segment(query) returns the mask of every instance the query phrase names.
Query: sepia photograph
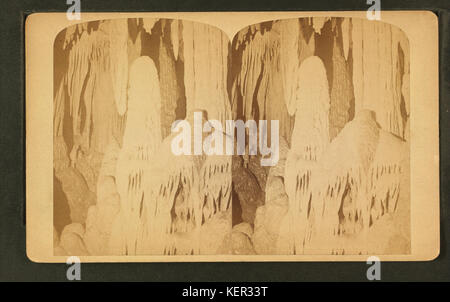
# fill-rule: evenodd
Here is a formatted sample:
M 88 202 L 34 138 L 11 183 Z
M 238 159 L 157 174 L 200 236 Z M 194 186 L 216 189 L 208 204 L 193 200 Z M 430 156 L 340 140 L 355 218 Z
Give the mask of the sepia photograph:
M 410 254 L 409 99 L 409 44 L 407 36 L 393 25 L 356 18 L 312 17 L 270 21 L 251 25 L 239 31 L 232 41 L 219 29 L 206 24 L 174 19 L 130 18 L 94 21 L 69 26 L 58 34 L 54 42 L 53 189 L 54 255 L 110 255 L 279 254 Z M 185 121 L 193 130 L 195 113 L 199 113 L 201 134 L 178 142 L 190 152 L 174 154 L 171 147 L 178 134 L 174 122 Z M 278 161 L 271 166 L 262 165 L 262 151 L 250 148 L 252 138 L 260 143 L 264 138 L 277 153 Z M 205 149 L 207 137 L 213 139 L 211 154 L 191 154 L 197 142 Z M 229 155 L 223 151 L 228 140 L 242 149 Z M 268 127 L 262 128 L 262 121 L 278 121 L 278 134 Z M 235 130 L 222 125 L 235 121 Z M 238 127 L 237 121 L 243 121 L 244 131 Z
M 9 291 L 16 294 L 50 292 L 58 298 L 127 299 L 141 291 L 146 298 L 212 300 L 254 297 L 281 301 L 313 295 L 334 299 L 344 292 L 358 296 L 358 289 L 379 301 L 396 294 L 404 300 L 422 290 L 436 294 L 442 283 L 450 281 L 449 258 L 450 169 L 449 34 L 450 7 L 448 0 L 417 1 L 358 0 L 278 1 L 64 0 L 7 0 L 2 2 L 0 41 L 1 66 L 0 71 L 0 160 L 0 283 L 7 282 Z M 35 283 L 36 290 L 14 289 L 11 283 Z M 402 282 L 406 288 L 392 292 L 392 282 Z M 79 286 L 95 286 L 99 289 L 81 290 Z
M 43 82 L 51 91 L 32 80 L 29 91 L 46 94 L 46 103 L 34 104 L 29 118 L 50 145 L 41 145 L 42 153 L 32 152 L 29 162 L 43 164 L 27 170 L 34 176 L 29 192 L 45 189 L 45 201 L 29 201 L 28 247 L 38 261 L 62 261 L 72 255 L 91 261 L 287 261 L 364 260 L 374 255 L 387 259 L 408 260 L 433 259 L 439 252 L 438 199 L 423 200 L 422 195 L 439 196 L 432 184 L 424 186 L 418 175 L 433 175 L 438 133 L 431 131 L 437 102 L 427 106 L 429 114 L 414 118 L 414 113 L 426 103 L 418 89 L 409 84 L 425 78 L 430 82 L 428 100 L 438 93 L 432 89 L 435 78 L 413 72 L 414 56 L 427 51 L 433 61 L 436 57 L 427 43 L 419 44 L 419 36 L 409 34 L 422 24 L 430 24 L 429 15 L 417 13 L 416 27 L 401 13 L 385 13 L 385 20 L 369 20 L 364 13 L 172 13 L 132 14 L 128 16 L 91 14 L 90 19 L 70 23 L 61 15 L 38 15 L 29 22 L 29 50 L 37 41 L 32 29 L 41 30 L 38 24 L 58 24 L 42 50 L 48 65 Z M 423 156 L 423 144 L 429 145 L 429 156 Z M 40 111 L 40 124 L 33 118 Z

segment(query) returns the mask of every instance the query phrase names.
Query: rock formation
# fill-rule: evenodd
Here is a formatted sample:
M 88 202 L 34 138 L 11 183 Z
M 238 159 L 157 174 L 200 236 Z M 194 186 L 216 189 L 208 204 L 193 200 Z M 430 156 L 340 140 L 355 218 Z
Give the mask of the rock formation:
M 181 20 L 144 18 L 95 21 L 68 27 L 57 36 L 54 46 L 54 151 L 54 255 L 224 254 L 306 254 L 408 253 L 410 249 L 409 158 L 409 44 L 404 33 L 390 24 L 361 19 L 324 17 L 277 20 L 251 25 L 238 32 L 231 42 L 221 30 L 210 25 Z M 271 167 L 261 167 L 261 155 L 249 155 L 247 143 L 245 155 L 176 155 L 171 151 L 172 125 L 175 121 L 187 121 L 193 126 L 193 112 L 201 111 L 211 133 L 203 133 L 203 139 L 212 133 L 215 119 L 225 125 L 225 120 L 279 120 L 280 152 L 278 165 Z
M 399 29 L 385 23 L 345 18 L 306 18 L 264 22 L 241 30 L 233 41 L 232 88 L 233 117 L 245 119 L 280 119 L 280 136 L 285 138 L 289 146 L 285 169 L 278 177 L 269 176 L 261 187 L 266 196 L 263 204 L 256 208 L 252 241 L 256 252 L 263 254 L 342 253 L 364 253 L 370 250 L 388 250 L 390 238 L 402 238 L 402 252 L 409 252 L 408 241 L 409 209 L 408 200 L 409 185 L 405 182 L 408 154 L 404 139 L 408 137 L 409 103 L 409 52 L 407 38 Z M 378 230 L 399 224 L 403 228 L 400 236 L 393 230 L 381 236 Z M 270 204 L 275 188 L 279 188 L 278 205 Z M 251 184 L 254 176 L 248 174 L 247 178 Z M 237 175 L 241 168 L 235 168 Z

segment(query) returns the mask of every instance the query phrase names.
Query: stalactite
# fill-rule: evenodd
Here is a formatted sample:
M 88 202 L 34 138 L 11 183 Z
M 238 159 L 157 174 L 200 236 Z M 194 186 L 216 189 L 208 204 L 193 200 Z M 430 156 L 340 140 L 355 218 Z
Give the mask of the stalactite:
M 125 19 L 118 19 L 110 23 L 109 40 L 109 61 L 110 69 L 113 85 L 114 97 L 118 114 L 123 115 L 126 111 L 128 76 L 128 20 L 124 18 Z
M 298 83 L 294 77 L 300 65 L 300 61 L 298 55 L 299 49 L 300 30 L 299 19 L 292 19 L 281 22 L 280 27 L 281 27 L 280 34 L 280 64 L 282 73 L 281 74 L 283 81 L 284 94 L 285 100 L 289 114 L 294 115 L 296 108 L 296 104 Z
M 177 243 L 173 235 L 177 231 L 181 231 L 178 227 L 181 220 L 184 225 L 183 231 L 191 230 L 192 224 L 194 228 L 198 227 L 197 223 L 202 221 L 198 212 L 200 200 L 196 194 L 195 184 L 198 180 L 198 167 L 193 157 L 176 157 L 170 151 L 170 141 L 164 141 L 162 151 L 165 151 L 164 156 L 169 161 L 158 161 L 152 162 L 150 168 L 151 174 L 147 178 L 146 188 L 144 200 L 145 210 L 145 215 L 143 223 L 145 229 L 147 233 L 139 253 L 164 254 L 172 254 L 176 253 Z M 172 209 L 177 210 L 178 217 L 172 217 Z M 194 247 L 197 242 L 191 242 L 191 247 Z M 176 209 L 173 207 L 181 207 L 181 209 Z
M 64 105 L 68 110 L 57 111 L 55 118 L 62 120 L 71 120 L 71 129 L 58 130 L 66 133 L 71 132 L 72 136 L 66 138 L 75 149 L 81 147 L 85 153 L 93 151 L 103 152 L 112 135 L 120 141 L 123 129 L 123 122 L 124 118 L 120 117 L 119 112 L 123 114 L 126 109 L 126 89 L 128 81 L 128 31 L 126 20 L 97 21 L 95 25 L 77 25 L 67 28 L 65 33 L 64 48 L 68 54 L 67 61 L 67 70 L 62 71 L 64 75 L 62 83 L 66 85 L 58 90 L 55 101 L 61 104 L 60 100 L 64 99 Z M 107 106 L 111 102 L 116 103 L 114 107 Z M 68 127 L 65 123 L 62 127 Z
M 63 136 L 64 118 L 65 104 L 66 100 L 65 93 L 65 86 L 66 80 L 64 77 L 60 84 L 53 102 L 54 106 L 53 115 L 53 135 L 56 136 Z
M 71 206 L 72 222 L 81 223 L 68 228 L 55 243 L 55 253 L 130 255 L 174 255 L 255 252 L 273 254 L 330 254 L 365 253 L 374 228 L 396 218 L 405 206 L 401 193 L 408 189 L 405 175 L 407 144 L 400 138 L 409 139 L 409 47 L 407 38 L 400 30 L 388 24 L 348 18 L 311 18 L 271 21 L 249 26 L 236 35 L 231 47 L 226 35 L 212 26 L 187 21 L 143 18 L 98 21 L 71 26 L 62 33 L 66 63 L 55 80 L 54 103 L 54 172 Z M 247 120 L 279 120 L 283 152 L 278 165 L 268 170 L 255 166 L 255 158 L 244 158 L 239 179 L 229 156 L 175 156 L 171 150 L 171 125 L 177 119 L 186 119 L 191 125 L 194 111 L 202 111 L 205 119 L 224 121 L 233 118 Z M 236 203 L 242 207 L 247 203 L 253 203 L 245 215 L 246 230 L 232 229 L 232 214 Z
M 184 54 L 184 85 L 186 89 L 186 102 L 187 106 L 186 111 L 190 112 L 195 108 L 206 110 L 208 115 L 209 120 L 215 119 L 221 121 L 223 125 L 231 116 L 230 102 L 227 89 L 227 75 L 228 65 L 229 41 L 226 35 L 219 30 L 211 26 L 187 21 L 183 21 L 183 30 L 182 34 Z
M 79 39 L 72 48 L 69 55 L 68 78 L 68 94 L 71 101 L 70 114 L 72 117 L 72 127 L 74 136 L 81 136 L 81 131 L 80 127 L 81 123 L 80 111 L 83 85 L 89 70 L 89 59 L 92 49 L 92 36 L 84 30 Z
M 170 134 L 172 122 L 176 120 L 176 113 L 177 103 L 181 97 L 181 92 L 179 86 L 176 69 L 176 61 L 172 50 L 174 46 L 170 43 L 173 43 L 173 34 L 171 30 L 175 28 L 172 25 L 174 21 L 161 20 L 162 32 L 162 36 L 160 37 L 159 48 L 159 75 L 161 90 L 162 105 L 161 112 L 162 134 L 163 138 L 167 137 Z
M 351 35 L 350 18 L 343 18 L 342 25 L 341 23 L 342 33 L 343 49 L 345 60 L 348 60 L 348 56 L 349 52 Z
M 185 233 L 190 232 L 199 228 L 201 223 L 200 206 L 201 199 L 199 198 L 198 184 L 199 178 L 198 174 L 201 163 L 201 158 L 194 156 L 175 156 L 171 150 L 171 143 L 173 138 L 176 134 L 174 133 L 166 138 L 156 152 L 161 157 L 156 161 L 151 161 L 149 168 L 149 174 L 146 178 L 146 187 L 144 199 L 144 214 L 142 224 L 145 231 L 143 242 L 138 253 L 146 254 L 173 254 L 182 253 L 181 244 L 177 240 L 175 233 Z M 192 241 L 188 242 L 189 252 L 194 249 L 198 254 L 198 249 L 196 246 L 198 238 L 192 238 Z
M 159 20 L 160 19 L 148 18 L 144 18 L 143 21 L 143 27 L 146 32 L 150 34 L 151 34 L 152 30 L 155 25 Z
M 115 179 L 117 158 L 120 148 L 116 141 L 112 140 L 108 146 L 103 157 L 99 175 L 98 177 L 96 195 L 97 193 L 97 203 L 89 208 L 86 220 L 86 230 L 83 239 L 87 249 L 91 255 L 109 255 L 108 247 L 111 235 L 112 225 L 120 209 L 120 197 L 117 191 Z
M 231 158 L 228 156 L 208 156 L 201 169 L 200 174 L 200 191 L 201 193 L 200 198 L 204 198 L 205 202 L 205 205 L 203 209 L 203 213 L 205 220 L 211 218 L 215 213 L 227 211 L 231 205 Z
M 240 64 L 240 66 L 234 66 L 237 70 L 233 84 L 233 115 L 246 120 L 254 119 L 280 120 L 280 135 L 290 140 L 293 122 L 289 117 L 287 105 L 282 100 L 286 98 L 291 99 L 292 90 L 296 82 L 289 78 L 292 72 L 299 63 L 298 59 L 299 43 L 303 46 L 299 28 L 298 20 L 284 20 L 275 22 L 267 22 L 257 25 L 253 25 L 239 33 L 234 42 L 236 49 L 233 54 L 233 64 Z M 243 101 L 238 101 L 240 95 Z
M 176 61 L 178 59 L 179 45 L 179 26 L 180 24 L 178 20 L 172 20 L 171 24 L 170 25 L 170 37 L 172 45 L 173 53 Z
M 254 109 L 259 107 L 260 102 L 264 104 L 264 100 L 254 100 L 254 96 L 259 90 L 260 85 L 264 81 L 263 91 L 266 87 L 267 89 L 268 77 L 270 73 L 269 66 L 269 61 L 275 58 L 279 42 L 274 35 L 274 34 L 269 31 L 262 32 L 254 26 L 249 29 L 250 36 L 245 41 L 245 47 L 242 54 L 242 59 L 241 72 L 238 76 L 237 80 L 243 96 L 243 101 L 244 105 L 242 115 L 248 119 L 251 119 L 259 114 Z M 265 67 L 266 69 L 264 74 Z
M 312 22 L 311 22 L 315 32 L 318 34 L 320 34 L 322 33 L 322 29 L 327 21 L 331 19 L 332 18 L 326 17 L 314 17 L 312 18 L 311 19 Z
M 376 114 L 377 120 L 383 129 L 401 137 L 404 137 L 404 119 L 401 114 L 402 92 L 402 79 L 398 77 L 399 73 L 397 67 L 401 59 L 398 55 L 398 48 L 400 44 L 403 49 L 409 49 L 408 43 L 403 32 L 399 29 L 389 24 L 381 22 L 372 22 L 361 19 L 352 19 L 353 67 L 353 83 L 355 94 L 355 99 L 356 111 L 363 109 L 368 109 L 373 110 Z M 409 52 L 404 63 L 406 67 L 409 66 Z
M 336 34 L 331 38 L 332 56 L 332 82 L 330 94 L 330 114 L 329 119 L 330 133 L 330 137 L 332 140 L 353 117 L 352 114 L 354 100 L 353 89 L 350 68 L 345 58 L 345 49 L 343 43 L 345 40 L 343 35 L 344 31 L 344 25 L 340 31 L 338 25 L 343 23 L 339 22 L 335 30 Z M 348 44 L 347 47 L 347 53 L 348 51 Z
M 231 159 L 226 157 L 209 157 L 205 160 L 198 156 L 174 156 L 170 150 L 172 135 L 165 139 L 157 153 L 164 155 L 165 160 L 153 161 L 149 168 L 150 173 L 147 179 L 144 201 L 144 217 L 142 224 L 145 231 L 143 241 L 139 248 L 138 253 L 147 254 L 201 254 L 209 252 L 204 247 L 214 248 L 214 238 L 205 235 L 208 223 L 231 209 Z M 228 225 L 231 229 L 231 219 Z M 219 238 L 222 234 L 216 234 Z
M 54 125 L 53 130 L 53 139 L 54 143 L 53 148 L 53 157 L 55 172 L 57 174 L 69 166 L 69 157 L 68 148 L 63 136 L 64 124 L 64 116 L 66 100 L 65 80 L 63 79 L 58 90 L 54 100 L 54 106 L 53 121 Z

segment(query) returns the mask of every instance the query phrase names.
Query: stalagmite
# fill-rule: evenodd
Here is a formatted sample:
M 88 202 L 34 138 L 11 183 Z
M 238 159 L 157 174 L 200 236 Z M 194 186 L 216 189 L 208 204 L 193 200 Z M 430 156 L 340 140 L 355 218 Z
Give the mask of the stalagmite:
M 97 203 L 89 208 L 86 221 L 86 230 L 83 239 L 87 249 L 91 255 L 105 255 L 109 254 L 108 247 L 111 235 L 112 225 L 120 209 L 120 197 L 117 191 L 115 180 L 116 170 L 116 165 L 119 149 L 118 143 L 112 139 L 103 157 L 97 184 Z
M 147 178 L 143 211 L 145 215 L 142 222 L 144 233 L 144 242 L 138 252 L 154 254 L 198 254 L 209 253 L 219 247 L 217 239 L 226 234 L 223 230 L 228 233 L 228 229 L 221 227 L 225 222 L 226 218 L 221 214 L 230 212 L 231 206 L 231 159 L 226 156 L 210 156 L 205 159 L 201 156 L 187 155 L 175 156 L 170 148 L 175 133 L 166 138 L 157 152 L 162 157 L 157 161 L 153 161 L 149 167 L 150 174 Z M 208 222 L 217 221 L 219 227 L 215 236 L 211 237 L 210 231 L 216 228 Z M 192 121 L 192 114 L 188 114 L 188 121 Z
M 321 60 L 317 57 L 311 57 L 304 60 L 298 71 L 299 90 L 297 91 L 297 95 L 295 111 L 295 122 L 292 136 L 296 139 L 291 142 L 291 148 L 288 154 L 285 171 L 285 178 L 286 192 L 289 197 L 289 210 L 288 217 L 289 221 L 290 245 L 290 253 L 302 253 L 304 236 L 305 237 L 308 204 L 311 197 L 311 175 L 315 169 L 316 163 L 321 157 L 324 150 L 329 143 L 328 116 L 330 101 L 328 93 L 328 83 L 324 66 Z
M 240 223 L 242 224 L 235 225 L 232 230 L 231 234 L 228 235 L 224 241 L 222 249 L 226 250 L 228 248 L 230 253 L 236 255 L 249 255 L 256 254 L 253 247 L 251 240 L 253 232 L 252 226 L 247 223 Z
M 127 120 L 123 140 L 123 144 L 117 161 L 116 176 L 117 189 L 120 195 L 121 203 L 120 216 L 122 220 L 125 241 L 118 252 L 122 254 L 135 254 L 139 236 L 144 194 L 145 177 L 148 177 L 148 167 L 154 152 L 161 143 L 160 114 L 161 100 L 159 82 L 155 65 L 149 57 L 140 57 L 133 62 L 130 71 L 130 79 L 128 95 L 128 103 Z
M 378 142 L 379 130 L 371 111 L 360 111 L 354 120 L 348 123 L 338 136 L 334 139 L 325 152 L 318 168 L 313 175 L 312 184 L 313 194 L 311 208 L 314 215 L 314 236 L 319 242 L 310 245 L 317 249 L 323 251 L 329 248 L 330 254 L 333 250 L 330 237 L 340 235 L 339 223 L 339 212 L 344 194 L 349 192 L 353 209 L 351 215 L 352 219 L 357 216 L 360 221 L 368 222 L 367 209 L 369 200 L 368 196 L 369 190 L 367 173 L 374 158 Z
M 370 226 L 388 212 L 393 214 L 396 210 L 400 187 L 401 166 L 406 150 L 402 141 L 393 135 L 379 128 L 373 112 L 363 110 L 358 112 L 354 120 L 349 122 L 327 149 L 312 176 L 312 198 L 311 211 L 313 215 L 309 232 L 312 236 L 307 243 L 307 251 L 315 253 L 344 253 L 343 236 L 361 233 L 363 237 L 359 245 L 355 243 L 351 246 L 347 246 L 346 253 L 366 253 L 369 240 L 368 236 Z
M 65 255 L 85 256 L 90 255 L 86 248 L 82 239 L 84 234 L 84 228 L 81 224 L 77 223 L 73 223 L 66 226 L 61 234 L 60 241 L 57 251 L 59 253 L 65 253 Z
M 223 238 L 231 229 L 231 183 L 232 179 L 231 164 L 231 157 L 227 156 L 217 156 L 213 155 L 206 158 L 199 172 L 199 179 L 198 195 L 194 195 L 193 198 L 198 198 L 198 202 L 194 199 L 194 204 L 197 209 L 195 215 L 197 231 L 201 232 L 197 235 L 199 242 L 195 244 L 199 246 L 198 253 L 203 254 L 209 253 L 213 250 L 219 248 L 217 238 Z M 198 230 L 199 226 L 203 228 L 207 227 L 215 221 L 220 222 L 219 227 L 212 226 L 208 228 L 216 229 L 215 235 L 202 230 Z
M 200 200 L 197 187 L 198 181 L 199 159 L 194 156 L 176 156 L 172 153 L 171 146 L 171 142 L 174 134 L 166 138 L 157 152 L 160 156 L 157 161 L 152 161 L 149 167 L 148 176 L 146 176 L 146 186 L 144 200 L 144 214 L 142 223 L 144 231 L 144 240 L 139 250 L 140 254 L 174 254 L 179 248 L 173 234 L 176 232 L 186 232 L 198 227 L 201 222 L 200 207 Z M 196 242 L 190 242 L 190 251 L 197 250 L 195 247 Z M 172 217 L 172 209 L 175 211 L 176 217 Z
M 254 225 L 254 233 L 252 239 L 255 251 L 259 254 L 277 254 L 276 244 L 279 236 L 281 224 L 288 210 L 289 204 L 289 200 L 285 191 L 284 180 L 284 174 L 286 159 L 289 150 L 286 142 L 281 137 L 280 144 L 280 160 L 277 165 L 270 168 L 269 174 L 267 180 L 265 201 L 265 205 L 258 207 L 256 214 Z

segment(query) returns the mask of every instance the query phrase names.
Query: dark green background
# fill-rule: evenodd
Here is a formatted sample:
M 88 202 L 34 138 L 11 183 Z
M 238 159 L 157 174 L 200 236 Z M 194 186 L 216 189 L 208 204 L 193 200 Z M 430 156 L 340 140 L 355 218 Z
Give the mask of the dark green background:
M 28 260 L 25 251 L 25 113 L 24 25 L 27 15 L 34 12 L 65 12 L 68 7 L 65 0 L 9 0 L 0 2 L 0 41 L 1 45 L 0 70 L 0 175 L 0 281 L 8 280 L 39 281 L 65 281 L 67 264 L 37 264 Z M 109 264 L 82 264 L 81 268 L 83 281 L 291 281 L 367 281 L 366 276 L 367 265 L 363 263 L 161 263 Z M 397 1 L 381 0 L 381 10 L 432 10 L 439 16 L 440 44 L 440 164 L 441 253 L 437 260 L 430 262 L 411 262 L 407 263 L 387 262 L 381 264 L 383 281 L 450 281 L 449 242 L 447 237 L 449 236 L 450 156 L 449 134 L 450 130 L 449 73 L 449 0 L 420 1 Z M 366 0 L 294 1 L 279 0 L 273 1 L 225 0 L 218 1 L 158 0 L 145 1 L 131 0 L 124 1 L 104 0 L 81 0 L 81 12 L 106 12 L 118 11 L 135 12 L 158 11 L 282 11 L 296 10 L 303 11 L 328 10 L 367 10 Z M 428 63 L 424 57 L 424 64 Z

